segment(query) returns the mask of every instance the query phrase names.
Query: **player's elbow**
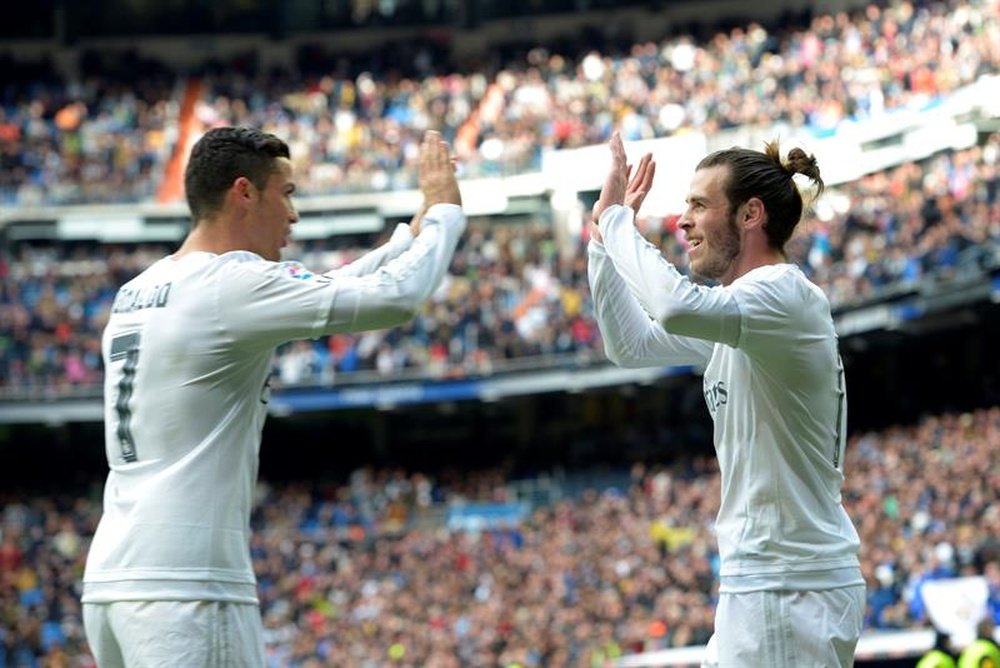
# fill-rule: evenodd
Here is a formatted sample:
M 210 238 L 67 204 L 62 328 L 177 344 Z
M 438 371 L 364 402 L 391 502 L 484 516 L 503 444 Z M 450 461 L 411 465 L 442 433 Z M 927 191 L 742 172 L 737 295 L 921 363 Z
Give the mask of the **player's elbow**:
M 609 345 L 605 350 L 605 354 L 608 360 L 618 367 L 625 368 L 640 368 L 647 365 L 641 357 L 626 349 Z
M 684 307 L 683 303 L 676 302 L 672 302 L 661 308 L 659 312 L 655 314 L 655 318 L 666 332 L 675 332 L 685 324 L 691 318 L 691 310 Z
M 384 285 L 379 305 L 380 319 L 391 322 L 390 327 L 404 324 L 414 318 L 420 311 L 428 296 L 426 287 L 413 280 L 394 282 L 387 280 Z
M 403 325 L 413 319 L 420 310 L 420 302 L 405 300 L 390 299 L 392 300 L 383 300 L 377 304 L 368 303 L 363 310 L 363 316 L 358 318 L 354 322 L 354 327 L 359 330 L 387 329 Z
M 420 302 L 412 301 L 414 302 L 403 302 L 387 305 L 383 312 L 383 318 L 390 323 L 385 327 L 393 327 L 403 325 L 413 319 L 420 312 Z

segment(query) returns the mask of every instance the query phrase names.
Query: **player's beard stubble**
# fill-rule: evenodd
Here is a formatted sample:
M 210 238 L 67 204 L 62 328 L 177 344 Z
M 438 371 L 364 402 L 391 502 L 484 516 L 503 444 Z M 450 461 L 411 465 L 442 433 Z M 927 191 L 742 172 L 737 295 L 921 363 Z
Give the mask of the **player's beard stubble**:
M 737 221 L 738 211 L 734 209 L 729 215 L 725 225 L 722 229 L 721 233 L 707 240 L 709 242 L 704 244 L 706 252 L 697 260 L 691 262 L 691 270 L 698 275 L 713 280 L 719 280 L 729 271 L 741 250 L 742 244 L 742 238 Z

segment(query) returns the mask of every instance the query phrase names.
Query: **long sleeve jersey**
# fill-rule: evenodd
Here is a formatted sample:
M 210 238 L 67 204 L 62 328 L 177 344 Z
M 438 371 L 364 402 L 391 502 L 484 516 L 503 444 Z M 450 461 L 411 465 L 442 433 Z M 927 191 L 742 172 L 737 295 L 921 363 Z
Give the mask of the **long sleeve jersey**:
M 634 227 L 630 208 L 614 206 L 603 212 L 600 223 L 603 242 L 590 241 L 588 270 L 596 315 L 609 359 L 621 366 L 692 365 L 704 368 L 703 393 L 714 424 L 714 442 L 721 473 L 722 495 L 716 526 L 721 562 L 721 592 L 769 589 L 821 589 L 863 583 L 857 557 L 859 538 L 841 500 L 846 414 L 844 375 L 828 299 L 792 264 L 766 265 L 750 271 L 726 286 L 707 287 L 693 283 L 666 260 Z
M 84 603 L 129 600 L 215 600 L 256 603 L 257 594 L 249 551 L 251 506 L 258 468 L 258 455 L 269 396 L 268 376 L 275 347 L 283 342 L 334 333 L 391 327 L 407 321 L 442 281 L 466 221 L 460 206 L 439 204 L 428 209 L 416 238 L 402 225 L 387 243 L 339 271 L 315 275 L 297 262 L 270 262 L 251 252 L 193 253 L 158 261 L 118 291 L 104 335 L 106 453 L 110 469 L 105 488 L 103 515 L 90 548 L 84 576 Z

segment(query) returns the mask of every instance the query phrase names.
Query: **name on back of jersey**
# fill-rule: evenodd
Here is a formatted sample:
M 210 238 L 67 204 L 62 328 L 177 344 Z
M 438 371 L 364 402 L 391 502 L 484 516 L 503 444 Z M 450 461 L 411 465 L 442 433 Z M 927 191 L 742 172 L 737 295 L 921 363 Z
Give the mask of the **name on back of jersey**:
M 118 290 L 112 308 L 112 313 L 129 313 L 150 308 L 162 308 L 167 305 L 172 283 L 167 282 L 162 284 L 132 288 L 125 286 Z

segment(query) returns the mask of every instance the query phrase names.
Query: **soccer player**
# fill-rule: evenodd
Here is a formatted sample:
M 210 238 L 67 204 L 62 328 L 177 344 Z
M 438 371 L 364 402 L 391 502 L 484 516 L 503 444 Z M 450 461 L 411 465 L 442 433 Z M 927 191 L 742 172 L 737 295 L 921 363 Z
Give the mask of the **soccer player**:
M 315 276 L 299 263 L 279 261 L 298 216 L 291 198 L 296 186 L 287 144 L 275 136 L 247 128 L 217 128 L 206 133 L 193 147 L 185 175 L 186 194 L 194 225 L 178 252 L 158 261 L 118 291 L 104 335 L 106 451 L 110 469 L 104 495 L 104 511 L 88 554 L 82 597 L 87 638 L 100 667 L 261 667 L 265 662 L 262 627 L 249 549 L 251 504 L 258 470 L 258 454 L 269 396 L 268 377 L 276 345 L 331 333 L 391 327 L 406 322 L 441 282 L 466 222 L 448 148 L 437 133 L 428 131 L 420 148 L 418 172 L 425 208 L 422 218 L 398 227 L 388 242 L 341 270 Z
M 631 180 L 622 141 L 616 134 L 611 141 L 612 165 L 595 206 L 588 269 L 595 310 L 609 359 L 624 367 L 691 364 L 704 368 L 703 392 L 714 423 L 714 441 L 721 472 L 722 496 L 716 527 L 721 561 L 720 594 L 705 666 L 786 668 L 851 665 L 864 618 L 864 583 L 858 562 L 859 537 L 841 502 L 846 413 L 844 377 L 828 300 L 784 255 L 783 248 L 801 216 L 804 204 L 792 176 L 801 172 L 823 189 L 816 159 L 795 148 L 783 162 L 775 141 L 762 152 L 737 148 L 711 153 L 700 162 L 691 183 L 679 225 L 686 235 L 691 271 L 718 282 L 714 288 L 692 283 L 643 238 L 632 222 L 652 184 L 656 166 L 649 154 L 641 159 Z

